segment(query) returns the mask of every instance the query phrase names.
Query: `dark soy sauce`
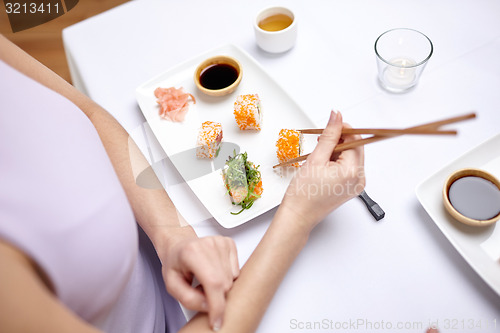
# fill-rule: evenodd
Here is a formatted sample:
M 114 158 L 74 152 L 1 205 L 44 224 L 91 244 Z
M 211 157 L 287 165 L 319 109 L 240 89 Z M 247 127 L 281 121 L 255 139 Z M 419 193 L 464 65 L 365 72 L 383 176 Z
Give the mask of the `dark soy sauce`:
M 237 69 L 232 66 L 228 64 L 216 64 L 209 66 L 202 71 L 200 75 L 200 83 L 204 88 L 212 90 L 217 90 L 225 88 L 229 86 L 236 81 L 238 77 L 238 73 Z
M 478 220 L 488 220 L 494 217 L 500 213 L 500 190 L 490 181 L 480 177 L 474 176 L 468 176 L 460 178 L 453 182 L 449 189 L 449 198 L 452 205 L 459 213 L 467 217 Z

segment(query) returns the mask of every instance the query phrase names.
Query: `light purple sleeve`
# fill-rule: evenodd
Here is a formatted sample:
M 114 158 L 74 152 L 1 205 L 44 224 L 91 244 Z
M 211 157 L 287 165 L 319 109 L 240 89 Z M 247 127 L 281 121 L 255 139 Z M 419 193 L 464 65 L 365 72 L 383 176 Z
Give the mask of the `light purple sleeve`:
M 96 131 L 89 119 L 69 100 L 27 77 L 0 61 L 0 238 L 14 245 L 34 260 L 48 276 L 59 299 L 80 317 L 110 332 L 159 332 L 165 332 L 165 312 L 173 311 L 173 321 L 182 324 L 183 319 L 177 303 L 167 296 L 154 254 L 139 247 L 138 229 L 129 203 Z

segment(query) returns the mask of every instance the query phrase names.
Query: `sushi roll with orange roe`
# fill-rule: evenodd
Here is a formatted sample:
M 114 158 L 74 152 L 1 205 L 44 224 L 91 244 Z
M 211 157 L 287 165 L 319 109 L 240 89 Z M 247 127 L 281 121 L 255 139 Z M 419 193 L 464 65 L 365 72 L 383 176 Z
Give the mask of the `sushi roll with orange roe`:
M 276 143 L 277 151 L 277 156 L 280 163 L 283 163 L 300 156 L 302 152 L 302 144 L 303 136 L 301 132 L 294 130 L 286 129 L 282 129 L 279 134 L 279 137 Z M 299 167 L 299 163 L 293 163 L 292 166 Z
M 262 115 L 261 104 L 258 94 L 248 94 L 246 95 L 239 95 L 236 100 L 234 104 L 234 113 L 237 124 L 240 130 L 261 130 Z
M 209 121 L 203 122 L 198 134 L 197 142 L 196 155 L 199 158 L 206 158 L 211 159 L 217 157 L 223 137 L 222 125 L 220 123 Z

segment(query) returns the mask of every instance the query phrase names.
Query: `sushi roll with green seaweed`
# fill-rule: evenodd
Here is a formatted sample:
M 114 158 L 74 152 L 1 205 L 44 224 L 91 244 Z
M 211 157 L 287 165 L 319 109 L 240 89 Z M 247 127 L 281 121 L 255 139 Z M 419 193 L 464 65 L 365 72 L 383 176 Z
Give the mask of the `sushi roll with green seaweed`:
M 231 157 L 227 160 L 223 170 L 223 178 L 225 186 L 231 199 L 232 205 L 239 205 L 243 208 L 239 212 L 235 213 L 231 212 L 231 214 L 236 215 L 242 212 L 243 210 L 248 209 L 252 206 L 254 201 L 260 197 L 263 191 L 262 181 L 260 171 L 257 170 L 259 166 L 255 166 L 252 162 L 247 160 L 247 153 L 236 154 L 236 151 L 233 157 Z

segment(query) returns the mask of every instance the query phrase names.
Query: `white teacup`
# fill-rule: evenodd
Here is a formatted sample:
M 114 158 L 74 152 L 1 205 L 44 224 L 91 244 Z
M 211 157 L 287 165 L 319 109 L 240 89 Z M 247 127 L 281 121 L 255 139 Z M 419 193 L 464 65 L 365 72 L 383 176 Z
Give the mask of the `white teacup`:
M 279 53 L 284 52 L 292 48 L 295 44 L 297 36 L 297 20 L 296 16 L 290 9 L 283 7 L 269 7 L 259 12 L 254 22 L 254 28 L 256 40 L 259 47 L 264 50 L 271 53 Z

